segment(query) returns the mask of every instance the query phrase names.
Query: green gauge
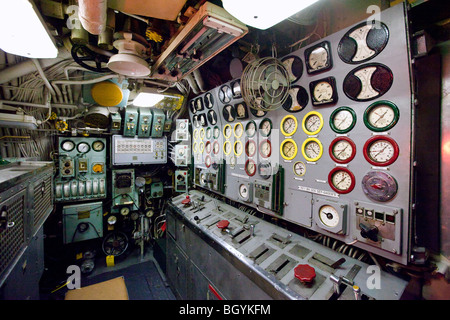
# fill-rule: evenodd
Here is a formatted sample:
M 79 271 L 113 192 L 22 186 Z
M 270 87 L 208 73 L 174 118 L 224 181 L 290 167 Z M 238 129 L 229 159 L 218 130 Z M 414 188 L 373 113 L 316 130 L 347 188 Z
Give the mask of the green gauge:
M 372 104 L 365 110 L 363 119 L 365 124 L 370 130 L 378 132 L 386 131 L 390 129 L 395 126 L 398 121 L 399 117 L 399 110 L 395 104 L 389 101 L 384 100 L 382 101 L 378 101 Z
M 330 117 L 329 122 L 331 129 L 335 132 L 341 134 L 346 133 L 353 129 L 356 123 L 357 118 L 356 117 L 356 113 L 351 108 L 343 106 L 345 107 L 340 107 L 334 110 Z
M 246 133 L 248 137 L 253 137 L 255 134 L 257 130 L 255 122 L 252 120 L 248 122 L 245 128 Z
M 220 130 L 218 126 L 215 126 L 213 130 L 213 137 L 214 139 L 218 139 L 220 135 Z
M 206 139 L 209 139 L 207 140 L 211 139 L 212 135 L 212 131 L 211 127 L 208 127 L 206 130 Z
M 272 123 L 270 119 L 268 118 L 266 118 L 262 120 L 259 126 L 259 132 L 260 132 L 262 136 L 267 137 L 271 134 L 272 127 Z

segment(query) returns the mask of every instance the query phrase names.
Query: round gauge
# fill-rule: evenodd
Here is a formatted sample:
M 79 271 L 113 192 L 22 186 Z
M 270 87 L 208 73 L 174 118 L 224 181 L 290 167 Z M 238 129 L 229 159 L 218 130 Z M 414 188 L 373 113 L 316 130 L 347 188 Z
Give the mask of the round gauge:
M 235 107 L 236 111 L 236 114 L 237 118 L 241 119 L 245 119 L 248 118 L 248 114 L 246 105 L 244 104 L 246 103 L 240 102 L 242 103 L 238 103 Z
M 313 95 L 316 101 L 320 103 L 321 102 L 327 101 L 332 99 L 334 92 L 333 86 L 327 81 L 321 81 L 315 85 L 313 91 Z
M 248 137 L 253 137 L 255 135 L 257 128 L 256 130 L 256 125 L 254 121 L 252 120 L 248 122 L 245 128 L 246 133 Z
M 243 150 L 243 145 L 241 141 L 237 140 L 238 141 L 235 141 L 233 148 L 234 152 L 236 156 L 240 156 L 242 154 Z
M 199 152 L 202 153 L 203 153 L 205 146 L 203 142 L 200 142 L 199 145 Z
M 219 93 L 218 94 L 219 98 L 222 103 L 229 103 L 231 100 L 233 96 L 232 94 L 232 90 L 228 85 L 224 85 L 219 89 Z
M 209 110 L 207 113 L 207 118 L 210 124 L 211 125 L 215 125 L 217 122 L 217 115 L 215 111 L 213 110 Z
M 363 151 L 364 152 L 364 156 L 369 163 L 376 166 L 387 166 L 393 163 L 397 158 L 399 153 L 399 149 L 397 144 L 392 138 L 385 136 L 373 136 L 365 143 Z
M 205 149 L 207 154 L 210 154 L 211 152 L 211 147 L 212 149 L 211 142 L 209 141 L 207 141 L 205 145 Z
M 211 158 L 208 154 L 205 158 L 205 164 L 208 169 L 211 165 Z
M 90 151 L 90 147 L 89 144 L 85 143 L 86 142 L 82 142 L 78 144 L 77 148 L 78 152 L 83 153 L 89 152 Z
M 311 52 L 309 56 L 308 61 L 309 65 L 314 69 L 320 69 L 324 68 L 327 64 L 328 58 L 328 54 L 327 50 L 323 47 L 318 47 L 312 51 Z
M 331 170 L 328 176 L 328 182 L 331 188 L 336 192 L 340 194 L 344 194 L 348 193 L 352 191 L 355 185 L 355 177 L 351 171 L 345 168 L 340 167 L 336 167 L 332 170 Z
M 72 151 L 75 147 L 75 143 L 73 141 L 69 140 L 66 140 L 61 143 L 61 149 L 68 152 Z
M 296 132 L 298 124 L 296 117 L 291 115 L 286 115 L 281 121 L 280 128 L 284 136 L 291 136 Z
M 196 153 L 198 152 L 198 143 L 196 142 L 194 142 L 193 147 L 193 152 Z
M 109 218 L 108 216 L 107 223 L 110 225 L 114 225 L 117 221 L 117 217 L 113 215 L 112 214 Z
M 203 128 L 201 128 L 199 132 L 199 137 L 202 141 L 204 139 L 205 135 L 205 129 Z
M 240 80 L 235 80 L 237 81 L 232 82 L 231 86 L 232 90 L 233 97 L 237 98 L 241 96 L 241 93 Z
M 371 171 L 364 176 L 362 180 L 362 188 L 365 194 L 371 199 L 376 201 L 385 202 L 393 199 L 397 193 L 398 187 L 396 180 L 388 173 L 380 171 Z
M 233 155 L 229 157 L 229 160 L 230 166 L 233 170 L 236 164 L 236 157 Z
M 305 164 L 302 161 L 298 161 L 294 163 L 293 168 L 294 173 L 298 176 L 303 176 L 306 172 L 306 168 Z
M 127 207 L 122 207 L 120 210 L 120 214 L 123 216 L 127 216 L 130 212 L 130 209 Z
M 369 106 L 365 111 L 364 116 L 364 123 L 370 130 L 378 132 L 390 130 L 398 122 L 399 116 L 399 111 L 396 105 L 391 102 L 387 101 L 377 101 Z
M 254 116 L 258 118 L 264 117 L 267 113 L 267 111 L 260 110 L 252 108 L 250 108 L 250 110 L 253 115 Z
M 257 169 L 256 165 L 254 161 L 250 159 L 248 159 L 245 164 L 245 172 L 246 172 L 248 176 L 252 176 L 256 173 L 256 169 Z
M 323 153 L 323 148 L 321 143 L 318 139 L 314 138 L 308 138 L 303 142 L 302 147 L 302 153 L 304 157 L 307 161 L 314 162 L 320 159 Z
M 303 110 L 307 105 L 309 101 L 309 97 L 306 89 L 303 87 L 296 85 L 297 86 L 292 86 L 289 90 L 289 95 L 286 100 L 283 104 L 282 106 L 284 110 L 291 113 L 295 113 Z
M 280 146 L 280 152 L 282 157 L 286 160 L 292 160 L 297 154 L 298 150 L 296 142 L 292 139 L 284 139 Z
M 315 135 L 320 132 L 322 128 L 324 123 L 322 115 L 318 112 L 314 111 L 311 111 L 305 115 L 302 121 L 302 128 L 304 132 L 308 135 Z
M 200 184 L 203 186 L 205 186 L 207 182 L 207 177 L 206 173 L 203 173 L 203 171 L 200 175 Z
M 194 140 L 197 140 L 199 137 L 199 133 L 198 129 L 194 129 L 193 134 Z
M 282 62 L 288 72 L 290 82 L 293 83 L 300 79 L 303 73 L 303 64 L 301 59 L 297 56 L 288 56 L 284 58 L 283 57 Z
M 147 209 L 145 212 L 145 216 L 148 218 L 150 218 L 154 215 L 154 211 L 151 209 Z
M 229 155 L 230 154 L 232 150 L 232 146 L 230 141 L 225 141 L 223 145 L 223 150 L 226 155 Z
M 324 226 L 331 228 L 335 228 L 339 225 L 340 217 L 337 211 L 333 206 L 329 205 L 323 205 L 319 210 L 319 217 L 321 224 L 322 222 Z
M 205 94 L 204 99 L 204 105 L 209 109 L 213 108 L 214 104 L 214 100 L 212 94 L 209 92 Z
M 94 141 L 92 145 L 93 150 L 98 152 L 103 150 L 105 146 L 105 145 L 102 141 L 98 140 L 96 141 Z
M 218 141 L 214 141 L 212 148 L 213 153 L 217 155 L 218 154 L 219 154 L 220 149 L 220 145 L 219 145 Z
M 332 160 L 338 163 L 344 164 L 349 162 L 355 157 L 356 151 L 356 146 L 354 142 L 350 139 L 346 137 L 338 137 L 331 142 L 329 149 L 329 153 Z
M 223 118 L 224 116 L 225 121 L 229 122 L 233 122 L 235 120 L 236 116 L 236 111 L 234 107 L 235 106 L 229 105 L 225 105 L 222 110 Z
M 223 130 L 223 134 L 226 139 L 229 139 L 231 137 L 232 131 L 231 125 L 228 124 L 224 126 Z
M 259 130 L 262 136 L 267 137 L 271 134 L 272 127 L 272 123 L 270 119 L 266 118 L 262 120 L 259 126 Z
M 266 140 L 261 141 L 259 147 L 259 151 L 260 155 L 264 158 L 267 158 L 271 156 L 271 143 L 268 139 L 264 139 Z
M 218 126 L 215 126 L 213 130 L 213 137 L 214 139 L 218 139 L 220 135 L 220 130 Z
M 331 115 L 329 121 L 331 129 L 335 132 L 341 134 L 349 132 L 354 126 L 356 122 L 356 113 L 351 108 L 345 107 L 340 107 L 335 109 Z
M 244 131 L 244 129 L 242 123 L 238 122 L 240 123 L 236 123 L 234 127 L 234 135 L 236 138 L 240 138 L 242 135 Z
M 245 184 L 240 184 L 239 187 L 239 193 L 240 197 L 244 199 L 248 199 L 249 195 L 249 190 L 247 185 Z
M 205 135 L 206 139 L 209 139 L 207 140 L 211 139 L 212 135 L 212 131 L 211 127 L 209 127 L 206 129 L 206 133 Z
M 267 162 L 262 161 L 264 162 L 259 162 L 258 167 L 258 172 L 260 176 L 264 179 L 267 179 L 271 177 L 273 173 L 273 171 L 271 163 L 266 161 Z
M 245 151 L 247 156 L 252 157 L 255 155 L 257 147 L 255 141 L 253 140 L 248 140 L 246 143 L 245 147 Z

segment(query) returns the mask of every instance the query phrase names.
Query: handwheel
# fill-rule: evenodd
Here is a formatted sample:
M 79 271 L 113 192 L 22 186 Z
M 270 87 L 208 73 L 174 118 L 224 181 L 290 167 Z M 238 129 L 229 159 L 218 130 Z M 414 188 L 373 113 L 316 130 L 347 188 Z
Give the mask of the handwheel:
M 119 231 L 117 232 L 113 232 L 107 235 L 104 239 L 102 245 L 102 249 L 105 255 L 109 256 L 110 255 L 117 257 L 121 255 L 127 250 L 129 242 L 128 238 L 125 233 Z
M 71 52 L 73 58 L 78 64 L 87 69 L 92 71 L 101 73 L 106 72 L 112 72 L 108 67 L 102 67 L 102 63 L 108 63 L 110 57 L 101 54 L 94 51 L 83 45 L 73 45 Z M 87 63 L 92 62 L 91 65 Z M 95 64 L 95 66 L 92 65 Z

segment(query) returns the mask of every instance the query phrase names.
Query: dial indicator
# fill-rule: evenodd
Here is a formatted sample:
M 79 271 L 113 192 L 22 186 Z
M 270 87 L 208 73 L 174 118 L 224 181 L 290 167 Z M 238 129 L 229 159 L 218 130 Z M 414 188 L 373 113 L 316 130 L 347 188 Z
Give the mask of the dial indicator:
M 334 228 L 338 226 L 340 221 L 340 217 L 338 212 L 337 211 L 333 206 L 329 205 L 323 205 L 319 210 L 319 216 L 320 222 L 324 224 L 326 227 L 330 228 Z
M 266 137 L 270 136 L 272 128 L 272 123 L 270 119 L 266 118 L 262 120 L 259 126 L 259 132 L 260 132 L 262 136 Z
M 318 106 L 327 104 L 336 103 L 338 99 L 336 87 L 336 82 L 334 77 L 330 77 L 322 79 L 310 83 L 310 89 L 313 106 Z
M 396 142 L 392 138 L 385 136 L 373 136 L 365 143 L 363 151 L 365 159 L 371 164 L 377 166 L 387 166 L 393 163 L 397 158 L 399 154 L 399 148 Z
M 351 171 L 346 168 L 336 167 L 329 173 L 328 178 L 328 182 L 331 188 L 336 192 L 340 194 L 344 194 L 348 193 L 352 191 L 355 185 L 355 177 Z
M 322 115 L 318 112 L 314 111 L 311 111 L 305 115 L 302 121 L 302 128 L 305 133 L 310 136 L 315 135 L 319 133 L 323 127 L 324 123 Z
M 255 175 L 257 167 L 254 161 L 250 159 L 248 159 L 245 164 L 245 171 L 249 177 Z
M 323 153 L 323 148 L 322 144 L 318 139 L 314 138 L 308 138 L 303 142 L 302 147 L 302 153 L 304 157 L 307 161 L 314 162 L 320 159 Z
M 226 155 L 229 155 L 230 154 L 232 150 L 232 146 L 230 141 L 225 141 L 223 145 L 223 150 Z
M 224 126 L 223 130 L 223 134 L 226 139 L 229 139 L 231 137 L 232 131 L 231 125 L 228 124 Z
M 256 144 L 254 140 L 249 140 L 246 142 L 245 151 L 247 156 L 252 157 L 255 155 L 257 148 Z
M 296 142 L 292 139 L 284 139 L 280 146 L 280 153 L 282 157 L 286 160 L 290 160 L 294 159 L 297 154 L 298 150 Z
M 330 156 L 332 160 L 338 163 L 343 164 L 350 162 L 354 158 L 356 154 L 356 146 L 354 142 L 350 139 L 346 137 L 338 137 L 330 143 L 329 152 Z
M 308 74 L 312 74 L 330 69 L 332 66 L 332 59 L 331 55 L 330 44 L 328 41 L 324 41 L 305 50 L 305 59 L 306 67 Z
M 352 130 L 356 123 L 356 113 L 351 108 L 347 107 L 340 107 L 335 109 L 331 115 L 329 121 L 331 129 L 335 132 L 341 134 L 346 133 Z
M 238 158 L 243 152 L 243 145 L 241 141 L 240 140 L 236 140 L 238 141 L 235 141 L 233 148 L 235 154 Z
M 75 147 L 75 143 L 73 141 L 69 140 L 64 140 L 61 144 L 61 149 L 68 152 L 72 151 Z
M 234 135 L 236 138 L 240 138 L 242 135 L 244 131 L 244 129 L 242 123 L 239 122 L 234 125 Z
M 259 152 L 262 158 L 267 158 L 271 156 L 271 148 L 272 148 L 270 140 L 266 139 L 262 141 L 261 140 L 259 147 Z
M 395 126 L 398 121 L 399 117 L 399 110 L 396 105 L 389 101 L 384 100 L 382 101 L 378 101 L 370 105 L 365 111 L 363 120 L 365 124 L 370 130 L 378 132 L 386 131 L 390 129 Z
M 294 173 L 298 176 L 302 176 L 305 175 L 306 171 L 306 166 L 302 161 L 298 161 L 294 163 L 293 168 Z
M 245 128 L 246 133 L 248 137 L 252 137 L 256 134 L 256 130 L 257 130 L 255 122 L 252 120 L 248 122 Z
M 281 121 L 281 123 L 280 128 L 284 136 L 291 136 L 296 132 L 298 124 L 296 117 L 292 115 L 286 115 Z
M 77 145 L 77 151 L 81 153 L 86 153 L 90 151 L 90 147 L 89 144 L 85 143 L 86 142 L 82 142 Z

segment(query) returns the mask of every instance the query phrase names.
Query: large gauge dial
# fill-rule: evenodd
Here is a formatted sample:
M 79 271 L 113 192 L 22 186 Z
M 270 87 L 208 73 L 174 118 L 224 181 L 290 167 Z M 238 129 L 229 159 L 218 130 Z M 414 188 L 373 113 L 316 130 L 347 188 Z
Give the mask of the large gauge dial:
M 328 174 L 328 182 L 331 188 L 336 192 L 340 194 L 344 194 L 348 193 L 352 191 L 355 185 L 355 177 L 351 171 L 346 168 L 336 167 Z
M 312 100 L 312 104 L 315 106 L 333 103 L 336 103 L 338 99 L 337 94 L 336 86 L 334 77 L 329 77 L 324 79 L 318 80 L 310 83 L 310 88 Z
M 254 140 L 249 140 L 246 142 L 245 151 L 247 156 L 252 157 L 255 155 L 257 148 L 256 144 Z
M 354 126 L 356 122 L 356 113 L 351 108 L 345 107 L 340 107 L 335 109 L 331 115 L 329 123 L 332 130 L 337 133 L 341 134 L 349 132 Z
M 298 161 L 294 163 L 293 168 L 294 173 L 298 176 L 303 176 L 306 172 L 306 168 L 305 164 L 302 161 Z
M 238 190 L 239 190 L 239 194 L 242 199 L 248 199 L 249 197 L 249 189 L 247 185 L 248 184 L 240 184 Z
M 244 169 L 248 176 L 252 176 L 255 175 L 257 167 L 254 161 L 250 159 L 248 159 L 245 164 L 245 165 Z
M 270 157 L 271 153 L 271 144 L 270 140 L 266 139 L 262 141 L 261 140 L 259 147 L 259 152 L 261 156 L 261 157 L 266 158 Z
M 386 131 L 394 127 L 397 122 L 399 118 L 399 111 L 396 105 L 389 101 L 377 101 L 369 106 L 365 111 L 364 116 L 364 122 L 367 127 L 371 130 L 377 132 Z
M 296 142 L 292 139 L 284 139 L 280 146 L 280 152 L 282 157 L 286 160 L 290 160 L 294 159 L 297 154 L 298 150 Z
M 75 143 L 73 141 L 69 140 L 66 140 L 61 143 L 61 149 L 68 152 L 72 151 L 75 147 Z
M 98 152 L 103 150 L 105 146 L 104 142 L 99 140 L 95 141 L 94 141 L 92 145 L 93 150 Z
M 244 131 L 244 129 L 242 123 L 238 122 L 240 123 L 235 124 L 234 129 L 234 135 L 236 138 L 240 138 L 242 135 Z
M 321 143 L 318 139 L 314 138 L 308 138 L 303 142 L 302 147 L 302 153 L 304 157 L 307 161 L 314 162 L 320 159 L 323 153 L 323 147 Z
M 362 188 L 365 194 L 371 199 L 376 201 L 385 202 L 393 199 L 397 193 L 398 187 L 397 183 L 394 177 L 388 173 L 381 171 L 370 171 L 363 177 L 362 182 Z
M 319 218 L 321 223 L 326 227 L 330 228 L 334 228 L 338 226 L 340 221 L 340 217 L 338 212 L 333 206 L 329 205 L 323 205 L 319 210 Z
M 338 163 L 343 164 L 350 162 L 354 158 L 356 154 L 356 146 L 354 142 L 350 139 L 346 137 L 338 137 L 332 141 L 329 148 L 329 152 L 330 156 L 334 161 Z
M 378 166 L 387 166 L 393 163 L 397 158 L 399 153 L 399 149 L 397 144 L 392 138 L 385 136 L 373 136 L 365 143 L 363 151 L 366 160 L 373 165 Z
M 81 153 L 86 153 L 90 151 L 90 147 L 89 144 L 85 143 L 86 142 L 82 142 L 77 145 L 77 151 Z
M 226 139 L 229 139 L 231 137 L 232 131 L 231 125 L 228 124 L 224 126 L 223 130 L 223 134 Z
M 230 141 L 225 141 L 223 145 L 223 150 L 226 155 L 229 155 L 230 154 L 232 150 L 232 146 Z
M 272 123 L 270 119 L 266 118 L 262 120 L 259 126 L 259 132 L 260 132 L 262 136 L 267 137 L 271 134 L 272 127 Z
M 332 63 L 330 45 L 328 41 L 324 41 L 316 45 L 305 50 L 305 60 L 307 68 L 307 72 L 310 74 L 330 69 L 332 67 Z
M 281 123 L 280 128 L 284 136 L 291 136 L 296 132 L 298 124 L 296 117 L 292 115 L 286 115 L 281 121 Z
M 235 155 L 239 157 L 242 154 L 243 150 L 243 145 L 241 141 L 240 140 L 236 140 L 238 141 L 235 141 L 233 148 Z
M 302 121 L 302 128 L 304 132 L 308 135 L 315 135 L 320 132 L 324 124 L 323 118 L 321 114 L 320 113 L 315 111 L 311 111 L 305 115 Z
M 248 137 L 253 137 L 255 135 L 257 128 L 256 130 L 256 125 L 254 121 L 252 120 L 248 122 L 245 128 L 246 133 Z

